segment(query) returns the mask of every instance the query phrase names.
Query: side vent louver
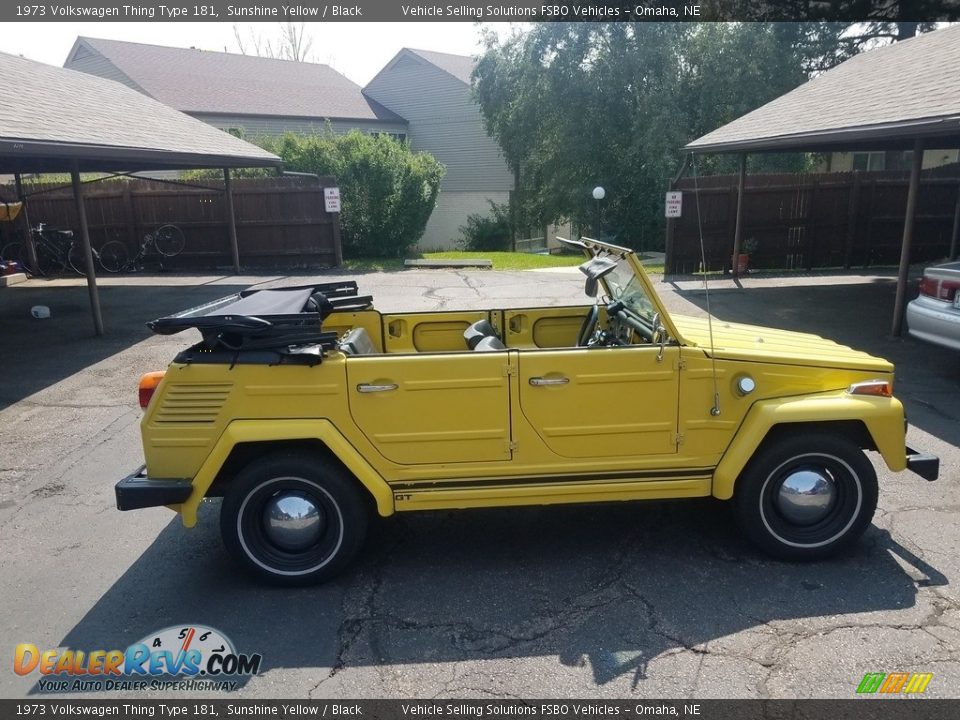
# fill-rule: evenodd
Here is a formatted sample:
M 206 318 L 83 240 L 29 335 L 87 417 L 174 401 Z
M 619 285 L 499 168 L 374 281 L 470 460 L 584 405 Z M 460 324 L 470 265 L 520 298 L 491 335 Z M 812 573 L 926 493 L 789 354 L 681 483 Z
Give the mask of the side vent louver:
M 157 423 L 214 423 L 231 389 L 231 384 L 177 384 L 168 388 L 164 394 L 162 402 L 153 420 Z

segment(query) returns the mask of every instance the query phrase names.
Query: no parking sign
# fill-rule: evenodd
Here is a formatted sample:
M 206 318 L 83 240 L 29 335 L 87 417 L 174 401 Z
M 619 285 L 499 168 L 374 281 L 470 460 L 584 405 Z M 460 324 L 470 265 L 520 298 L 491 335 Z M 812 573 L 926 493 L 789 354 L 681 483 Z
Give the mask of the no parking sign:
M 338 187 L 325 187 L 324 192 L 325 210 L 329 213 L 338 213 L 341 211 L 340 198 L 340 192 Z

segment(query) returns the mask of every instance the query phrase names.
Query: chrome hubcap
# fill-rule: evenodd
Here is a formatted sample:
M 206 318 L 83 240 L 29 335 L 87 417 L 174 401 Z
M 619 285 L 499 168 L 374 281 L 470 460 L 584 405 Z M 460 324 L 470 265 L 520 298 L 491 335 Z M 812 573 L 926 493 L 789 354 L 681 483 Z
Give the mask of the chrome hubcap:
M 281 492 L 269 499 L 264 506 L 263 514 L 264 530 L 269 540 L 279 548 L 289 551 L 298 551 L 303 550 L 315 544 L 321 536 L 324 528 L 324 519 L 319 507 L 307 494 L 299 492 Z
M 837 491 L 833 478 L 822 469 L 804 468 L 790 473 L 781 484 L 776 496 L 777 509 L 786 520 L 797 525 L 811 525 L 825 518 L 835 504 Z

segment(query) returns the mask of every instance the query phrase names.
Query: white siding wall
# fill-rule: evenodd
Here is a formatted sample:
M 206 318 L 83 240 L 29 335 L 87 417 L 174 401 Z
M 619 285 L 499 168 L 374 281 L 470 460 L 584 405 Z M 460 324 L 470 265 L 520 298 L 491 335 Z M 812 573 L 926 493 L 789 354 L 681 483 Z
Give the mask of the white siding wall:
M 466 224 L 467 215 L 474 214 L 489 216 L 491 212 L 488 200 L 503 204 L 508 202 L 510 192 L 448 192 L 442 191 L 428 223 L 423 237 L 418 245 L 420 251 L 457 249 L 457 243 L 462 237 L 460 227 Z
M 453 248 L 468 214 L 490 214 L 488 200 L 505 203 L 513 186 L 513 178 L 503 159 L 498 145 L 485 133 L 479 109 L 468 86 L 433 65 L 414 56 L 404 54 L 396 64 L 383 71 L 363 90 L 367 95 L 406 119 L 409 124 L 408 136 L 413 149 L 431 152 L 446 168 L 440 198 L 419 246 L 423 249 Z

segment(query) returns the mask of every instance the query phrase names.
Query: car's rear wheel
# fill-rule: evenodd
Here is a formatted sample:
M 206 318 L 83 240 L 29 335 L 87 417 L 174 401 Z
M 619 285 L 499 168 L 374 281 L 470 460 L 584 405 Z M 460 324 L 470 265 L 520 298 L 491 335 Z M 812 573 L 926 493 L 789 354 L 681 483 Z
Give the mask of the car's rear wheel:
M 799 429 L 794 437 L 782 436 L 770 442 L 758 452 L 737 481 L 735 497 L 736 514 L 744 534 L 768 554 L 781 559 L 810 560 L 830 556 L 857 540 L 869 526 L 876 508 L 878 493 L 876 473 L 861 449 L 844 438 L 822 433 L 804 433 Z
M 225 495 L 221 510 L 221 532 L 226 548 L 247 570 L 262 580 L 278 585 L 307 585 L 326 581 L 341 571 L 360 551 L 365 537 L 368 520 L 368 506 L 356 481 L 338 466 L 310 453 L 285 452 L 265 456 L 251 463 L 237 476 Z

